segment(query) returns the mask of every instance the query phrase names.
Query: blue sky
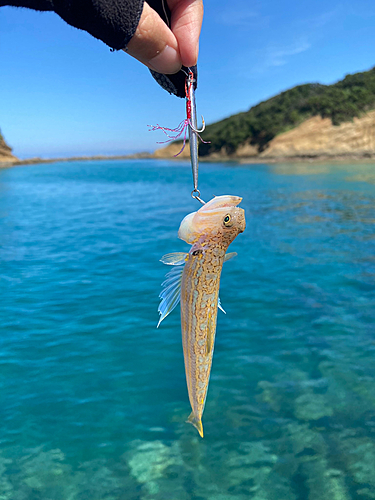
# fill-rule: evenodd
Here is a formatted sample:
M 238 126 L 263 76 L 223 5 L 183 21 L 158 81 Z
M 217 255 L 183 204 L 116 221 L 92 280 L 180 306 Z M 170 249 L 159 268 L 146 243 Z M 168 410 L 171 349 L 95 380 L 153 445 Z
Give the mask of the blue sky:
M 146 68 L 123 52 L 112 53 L 105 44 L 66 24 L 55 13 L 40 13 L 25 9 L 2 7 L 0 11 L 0 125 L 3 135 L 19 157 L 39 156 L 46 157 L 80 154 L 118 154 L 155 149 L 163 138 L 161 132 L 149 132 L 146 125 L 158 123 L 172 128 L 184 118 L 184 102 L 161 89 L 153 80 Z M 247 110 L 253 105 L 295 85 L 308 82 L 333 83 L 348 73 L 367 70 L 375 65 L 375 2 L 367 0 L 348 2 L 316 0 L 312 2 L 269 0 L 258 1 L 240 0 L 206 0 L 199 59 L 199 86 L 197 93 L 198 114 L 203 114 L 208 124 L 237 112 Z

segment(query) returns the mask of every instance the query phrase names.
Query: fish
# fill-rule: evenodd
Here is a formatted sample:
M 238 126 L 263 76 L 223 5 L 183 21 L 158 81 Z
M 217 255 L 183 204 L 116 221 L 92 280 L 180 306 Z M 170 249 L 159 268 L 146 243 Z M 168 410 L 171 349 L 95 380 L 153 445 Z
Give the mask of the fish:
M 158 326 L 180 302 L 181 313 L 181 329 L 186 379 L 190 404 L 192 411 L 187 421 L 195 427 L 203 439 L 202 417 L 206 400 L 213 356 L 218 308 L 225 312 L 221 305 L 219 294 L 220 279 L 223 263 L 238 255 L 234 252 L 227 253 L 228 247 L 238 235 L 244 231 L 246 226 L 244 210 L 238 206 L 242 200 L 240 196 L 224 195 L 215 197 L 196 211 L 186 216 L 181 223 L 178 233 L 179 238 L 191 245 L 189 253 L 179 252 L 166 254 L 161 258 L 161 262 L 174 267 L 166 276 L 160 296 L 161 300 L 158 311 L 160 315 Z

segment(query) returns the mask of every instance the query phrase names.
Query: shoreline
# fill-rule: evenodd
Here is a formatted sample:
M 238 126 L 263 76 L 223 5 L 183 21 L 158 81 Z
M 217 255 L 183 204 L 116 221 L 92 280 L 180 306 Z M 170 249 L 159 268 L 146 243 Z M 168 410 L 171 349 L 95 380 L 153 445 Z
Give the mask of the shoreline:
M 103 155 L 81 156 L 64 157 L 52 158 L 44 158 L 36 157 L 25 159 L 19 159 L 7 161 L 0 161 L 0 168 L 6 168 L 16 166 L 22 166 L 40 164 L 44 164 L 61 162 L 84 161 L 97 161 L 129 159 L 152 159 L 152 153 L 135 153 L 137 154 L 125 155 Z
M 283 156 L 272 157 L 260 156 L 233 156 L 215 155 L 199 158 L 200 162 L 207 163 L 222 163 L 233 162 L 241 164 L 294 163 L 324 163 L 328 162 L 343 163 L 350 161 L 371 162 L 375 161 L 375 151 L 372 153 L 331 154 Z M 38 157 L 26 159 L 20 159 L 0 162 L 0 169 L 18 166 L 22 166 L 62 162 L 85 161 L 100 161 L 141 159 L 159 160 L 186 161 L 190 158 L 176 158 L 172 156 L 144 152 L 128 155 L 104 155 L 80 156 L 53 158 L 40 158 Z

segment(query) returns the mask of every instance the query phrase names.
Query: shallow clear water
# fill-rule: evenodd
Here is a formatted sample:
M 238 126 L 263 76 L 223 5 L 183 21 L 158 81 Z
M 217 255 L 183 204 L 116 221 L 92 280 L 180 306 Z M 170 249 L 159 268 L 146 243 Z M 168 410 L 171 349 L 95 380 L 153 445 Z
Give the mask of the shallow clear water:
M 220 296 L 227 315 L 219 314 L 213 368 L 204 417 L 205 438 L 201 440 L 193 427 L 184 423 L 190 411 L 185 383 L 178 311 L 174 312 L 156 331 L 158 296 L 166 269 L 158 260 L 164 253 L 187 250 L 187 245 L 176 238 L 180 220 L 200 205 L 190 198 L 191 168 L 184 163 L 142 161 L 70 163 L 24 167 L 0 171 L 0 499 L 5 500 L 302 500 L 375 499 L 375 165 L 201 165 L 200 185 L 203 198 L 229 193 L 242 196 L 248 227 L 230 247 L 239 256 L 224 266 Z

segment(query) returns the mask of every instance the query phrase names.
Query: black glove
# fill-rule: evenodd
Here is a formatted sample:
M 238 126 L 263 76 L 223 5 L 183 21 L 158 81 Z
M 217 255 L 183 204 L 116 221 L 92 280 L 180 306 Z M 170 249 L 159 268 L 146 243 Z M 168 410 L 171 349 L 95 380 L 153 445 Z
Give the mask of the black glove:
M 54 11 L 71 26 L 84 30 L 96 38 L 101 40 L 114 50 L 124 49 L 136 31 L 142 13 L 144 0 L 0 0 L 0 7 L 5 5 L 30 8 L 39 11 Z M 181 98 L 185 98 L 185 73 L 181 70 L 173 75 L 164 75 L 151 71 L 154 78 L 165 90 Z M 153 8 L 168 25 L 170 24 L 170 11 L 165 0 L 148 0 L 148 4 Z M 196 77 L 196 66 L 192 70 Z M 188 68 L 182 68 L 187 72 Z

